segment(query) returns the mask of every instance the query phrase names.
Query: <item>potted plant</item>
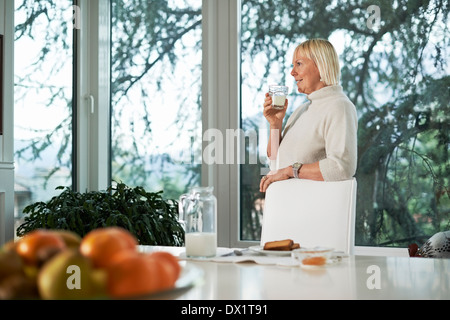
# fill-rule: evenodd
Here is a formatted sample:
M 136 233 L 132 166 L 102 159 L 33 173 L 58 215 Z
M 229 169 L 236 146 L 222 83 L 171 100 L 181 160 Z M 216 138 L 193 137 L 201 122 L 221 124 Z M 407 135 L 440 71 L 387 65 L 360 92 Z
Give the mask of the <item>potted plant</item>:
M 111 186 L 105 191 L 95 191 L 83 193 L 74 191 L 67 187 L 58 187 L 57 190 L 63 190 L 60 195 L 53 197 L 49 202 L 37 202 L 26 207 L 23 211 L 25 215 L 24 222 L 17 229 L 17 235 L 22 236 L 30 231 L 38 228 L 71 230 L 82 237 L 91 230 L 102 227 L 113 226 L 119 226 L 125 228 L 135 235 L 141 245 L 153 245 L 182 246 L 184 242 L 184 231 L 178 220 L 178 202 L 174 200 L 164 200 L 161 192 L 148 192 L 142 187 L 131 188 L 120 182 Z

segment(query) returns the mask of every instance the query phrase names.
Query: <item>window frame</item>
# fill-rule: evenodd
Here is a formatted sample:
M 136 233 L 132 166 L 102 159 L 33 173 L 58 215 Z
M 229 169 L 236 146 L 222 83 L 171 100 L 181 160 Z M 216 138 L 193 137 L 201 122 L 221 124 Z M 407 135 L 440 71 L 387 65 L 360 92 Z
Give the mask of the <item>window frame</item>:
M 13 68 L 14 64 L 14 1 L 0 0 L 0 32 L 3 36 L 3 57 L 4 61 L 3 68 L 3 96 L 0 98 L 3 99 L 3 132 L 0 136 L 0 246 L 14 238 L 14 120 L 14 72 Z
M 75 99 L 75 110 L 74 119 L 76 119 L 74 136 L 74 156 L 75 160 L 74 169 L 75 176 L 74 183 L 76 191 L 85 192 L 83 191 L 105 190 L 110 184 L 110 53 L 110 1 L 106 0 L 91 1 L 87 0 L 74 0 L 75 5 L 79 6 L 81 18 L 80 29 L 75 30 L 76 36 L 74 36 L 77 53 L 76 58 L 77 78 L 74 84 L 76 88 Z
M 203 0 L 202 15 L 203 40 L 202 83 L 202 96 L 203 132 L 209 129 L 217 129 L 224 135 L 227 129 L 238 129 L 240 125 L 239 113 L 240 99 L 240 15 L 240 0 Z M 243 247 L 250 244 L 239 239 L 239 164 L 216 164 L 208 165 L 202 162 L 202 185 L 214 186 L 215 194 L 218 199 L 218 245 L 229 247 Z M 203 150 L 208 144 L 203 140 Z M 237 145 L 234 154 L 239 150 Z

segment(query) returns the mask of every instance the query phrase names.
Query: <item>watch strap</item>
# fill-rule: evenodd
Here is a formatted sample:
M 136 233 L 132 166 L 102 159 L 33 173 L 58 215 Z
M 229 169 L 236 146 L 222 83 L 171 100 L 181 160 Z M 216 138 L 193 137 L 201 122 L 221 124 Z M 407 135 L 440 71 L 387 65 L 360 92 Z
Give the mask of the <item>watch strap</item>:
M 294 178 L 299 179 L 298 172 L 299 174 L 299 171 L 303 165 L 302 163 L 301 163 L 298 162 L 294 163 L 292 167 L 293 167 L 293 174 Z

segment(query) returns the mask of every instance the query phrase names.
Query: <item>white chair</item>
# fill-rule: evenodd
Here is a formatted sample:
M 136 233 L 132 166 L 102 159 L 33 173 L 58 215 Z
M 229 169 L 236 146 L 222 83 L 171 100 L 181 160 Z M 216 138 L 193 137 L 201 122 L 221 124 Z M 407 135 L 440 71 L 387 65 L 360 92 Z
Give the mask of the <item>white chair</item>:
M 325 182 L 297 179 L 289 179 L 271 184 L 266 191 L 261 239 L 262 246 L 265 242 L 286 239 L 291 239 L 299 243 L 301 247 L 309 247 L 322 246 L 331 247 L 337 250 L 352 254 L 354 246 L 354 234 L 356 203 L 356 178 L 349 180 L 333 182 Z

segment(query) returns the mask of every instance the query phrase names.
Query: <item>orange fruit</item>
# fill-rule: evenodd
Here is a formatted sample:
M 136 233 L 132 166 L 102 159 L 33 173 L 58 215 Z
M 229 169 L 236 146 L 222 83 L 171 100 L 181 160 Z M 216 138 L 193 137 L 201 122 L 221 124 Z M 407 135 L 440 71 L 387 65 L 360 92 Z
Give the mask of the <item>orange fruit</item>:
M 84 236 L 80 244 L 80 252 L 86 257 L 90 258 L 95 268 L 104 268 L 113 263 L 114 257 L 116 254 L 126 250 L 137 251 L 138 240 L 129 231 L 119 227 L 106 227 L 93 230 Z
M 178 258 L 168 252 L 161 251 L 157 252 L 150 253 L 150 257 L 166 261 L 172 271 L 175 281 L 177 280 L 180 275 L 181 271 L 181 266 L 180 266 Z
M 153 262 L 156 266 L 157 270 L 156 273 L 156 277 L 158 281 L 157 291 L 161 291 L 169 289 L 173 287 L 177 278 L 176 277 L 173 267 L 166 261 L 162 259 L 158 259 L 149 255 L 148 255 L 147 259 L 153 260 Z
M 117 255 L 115 261 L 107 269 L 107 291 L 110 296 L 114 298 L 131 298 L 154 293 L 158 291 L 173 287 L 175 281 L 172 279 L 173 275 L 171 267 L 169 263 L 162 259 L 154 259 L 150 254 L 137 252 L 127 251 Z
M 50 230 L 42 229 L 37 229 L 30 232 L 25 235 L 20 239 L 15 247 L 16 252 L 23 258 L 25 263 L 29 265 L 37 265 L 41 263 L 45 258 L 50 256 L 50 253 L 54 253 L 65 248 L 66 248 L 66 244 L 60 236 L 54 233 Z

